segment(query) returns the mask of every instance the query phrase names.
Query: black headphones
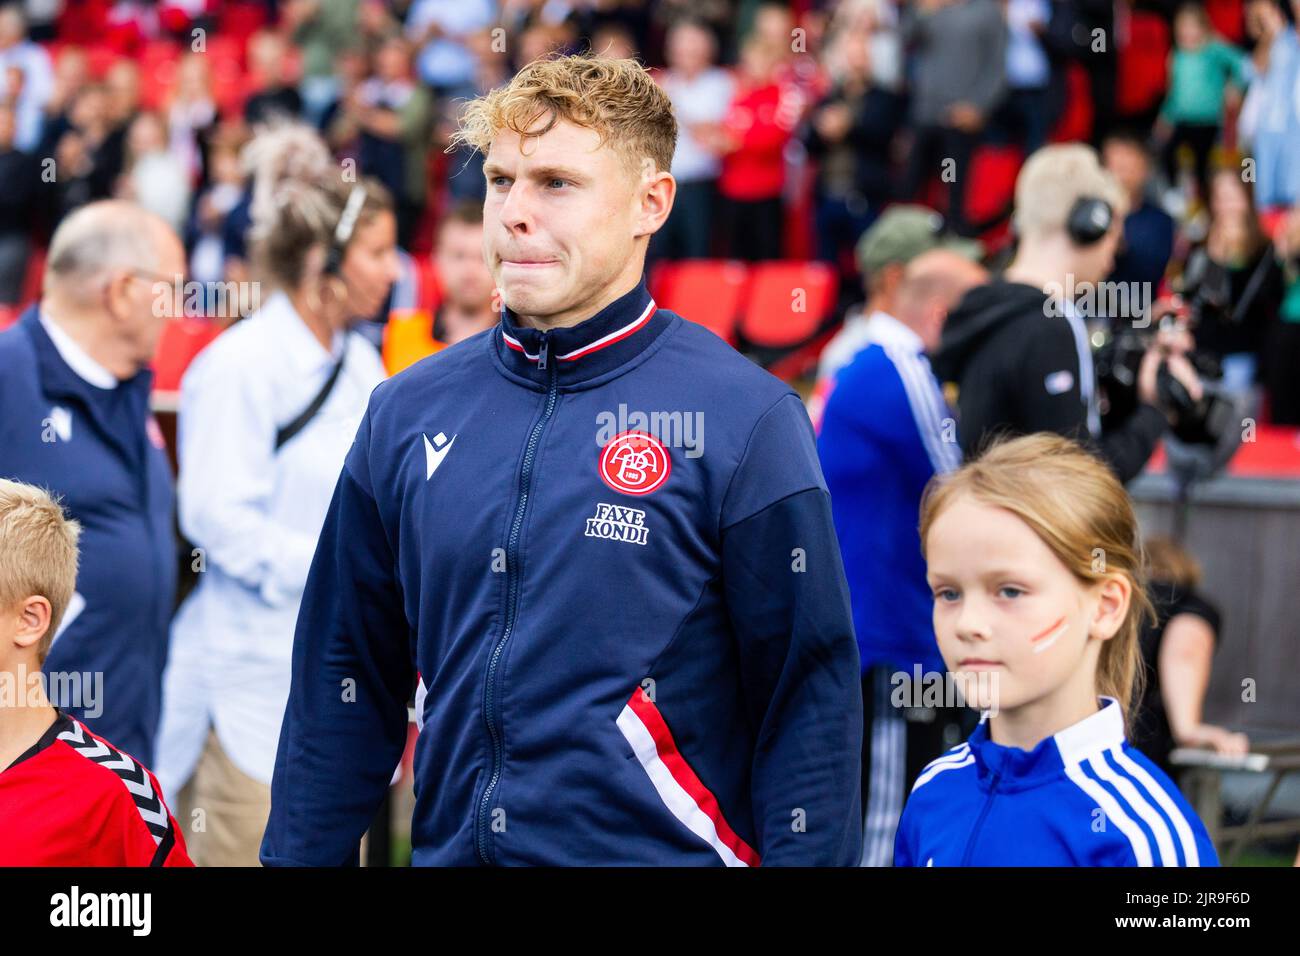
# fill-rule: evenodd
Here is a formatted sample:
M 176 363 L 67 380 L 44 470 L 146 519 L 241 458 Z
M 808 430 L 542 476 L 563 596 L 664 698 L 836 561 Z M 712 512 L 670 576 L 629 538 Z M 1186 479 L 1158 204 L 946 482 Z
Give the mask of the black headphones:
M 352 236 L 366 196 L 365 187 L 357 183 L 353 188 L 347 200 L 335 230 L 324 268 L 324 275 L 337 275 L 340 269 L 345 249 Z
M 1071 209 L 1066 222 L 1066 232 L 1076 245 L 1087 246 L 1096 243 L 1108 233 L 1114 221 L 1114 212 L 1110 204 L 1102 198 L 1084 196 L 1077 199 Z

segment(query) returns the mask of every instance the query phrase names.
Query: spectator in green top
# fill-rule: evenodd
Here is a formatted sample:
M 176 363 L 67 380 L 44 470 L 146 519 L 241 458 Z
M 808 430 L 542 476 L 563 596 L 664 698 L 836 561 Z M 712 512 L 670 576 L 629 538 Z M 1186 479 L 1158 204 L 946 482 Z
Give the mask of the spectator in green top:
M 1232 95 L 1237 98 L 1244 87 L 1244 53 L 1215 36 L 1204 6 L 1199 2 L 1190 2 L 1179 7 L 1174 19 L 1175 48 L 1170 55 L 1168 94 L 1161 108 L 1155 131 L 1157 139 L 1162 145 L 1165 171 L 1172 185 L 1177 186 L 1178 151 L 1185 143 L 1193 153 L 1198 197 L 1204 202 L 1208 198 L 1209 159 L 1220 133 L 1229 84 L 1233 86 Z

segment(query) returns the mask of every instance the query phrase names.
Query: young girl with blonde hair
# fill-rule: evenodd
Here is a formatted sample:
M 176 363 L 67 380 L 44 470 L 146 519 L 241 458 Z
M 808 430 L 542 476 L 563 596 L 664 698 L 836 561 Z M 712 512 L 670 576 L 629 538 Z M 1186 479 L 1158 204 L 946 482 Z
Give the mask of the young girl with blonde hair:
M 1205 866 L 1219 862 L 1205 828 L 1169 778 L 1125 739 L 1141 675 L 1138 633 L 1151 610 L 1143 588 L 1143 556 L 1136 519 L 1124 489 L 1104 464 L 1064 437 L 1043 433 L 1002 442 L 953 473 L 934 479 L 922 503 L 920 533 L 934 599 L 934 624 L 940 651 L 966 702 L 984 712 L 970 739 L 927 765 L 915 783 L 901 817 L 894 865 L 1145 866 Z

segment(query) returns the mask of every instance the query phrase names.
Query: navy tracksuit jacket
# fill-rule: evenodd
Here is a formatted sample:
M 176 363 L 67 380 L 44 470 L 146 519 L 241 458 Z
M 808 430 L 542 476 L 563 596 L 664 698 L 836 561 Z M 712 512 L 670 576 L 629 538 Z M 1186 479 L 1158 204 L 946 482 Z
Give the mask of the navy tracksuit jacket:
M 419 864 L 854 864 L 860 853 L 861 684 L 848 596 L 810 422 L 796 394 L 702 328 L 655 306 L 643 283 L 576 327 L 544 331 L 516 326 L 506 311 L 499 326 L 425 360 L 376 388 L 338 483 L 309 577 L 295 638 L 292 687 L 282 729 L 262 858 L 267 865 L 352 863 L 406 741 L 407 703 L 415 683 L 422 726 L 415 752 L 414 863 Z M 703 413 L 703 446 L 684 447 L 684 433 L 635 413 Z
M 35 305 L 10 329 L 0 335 L 0 476 L 44 487 L 60 498 L 64 507 L 82 526 L 75 602 L 65 617 L 65 628 L 54 643 L 43 669 L 47 675 L 57 675 L 50 688 L 80 697 L 55 701 L 96 733 L 147 765 L 152 762 L 177 571 L 173 523 L 174 489 L 160 431 L 150 422 L 149 401 L 153 373 L 146 370 L 108 390 L 84 382 L 64 361 L 41 324 Z

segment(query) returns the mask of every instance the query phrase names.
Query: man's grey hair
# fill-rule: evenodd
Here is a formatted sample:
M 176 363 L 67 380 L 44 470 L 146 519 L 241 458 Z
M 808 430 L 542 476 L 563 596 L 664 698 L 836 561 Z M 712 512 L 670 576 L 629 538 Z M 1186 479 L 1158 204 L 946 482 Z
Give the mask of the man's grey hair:
M 58 286 L 74 293 L 93 293 L 93 284 L 103 281 L 111 270 L 128 269 L 152 270 L 157 269 L 159 225 L 164 225 L 158 217 L 135 204 L 118 199 L 87 204 L 63 218 L 52 237 L 45 269 L 44 284 L 46 291 Z

